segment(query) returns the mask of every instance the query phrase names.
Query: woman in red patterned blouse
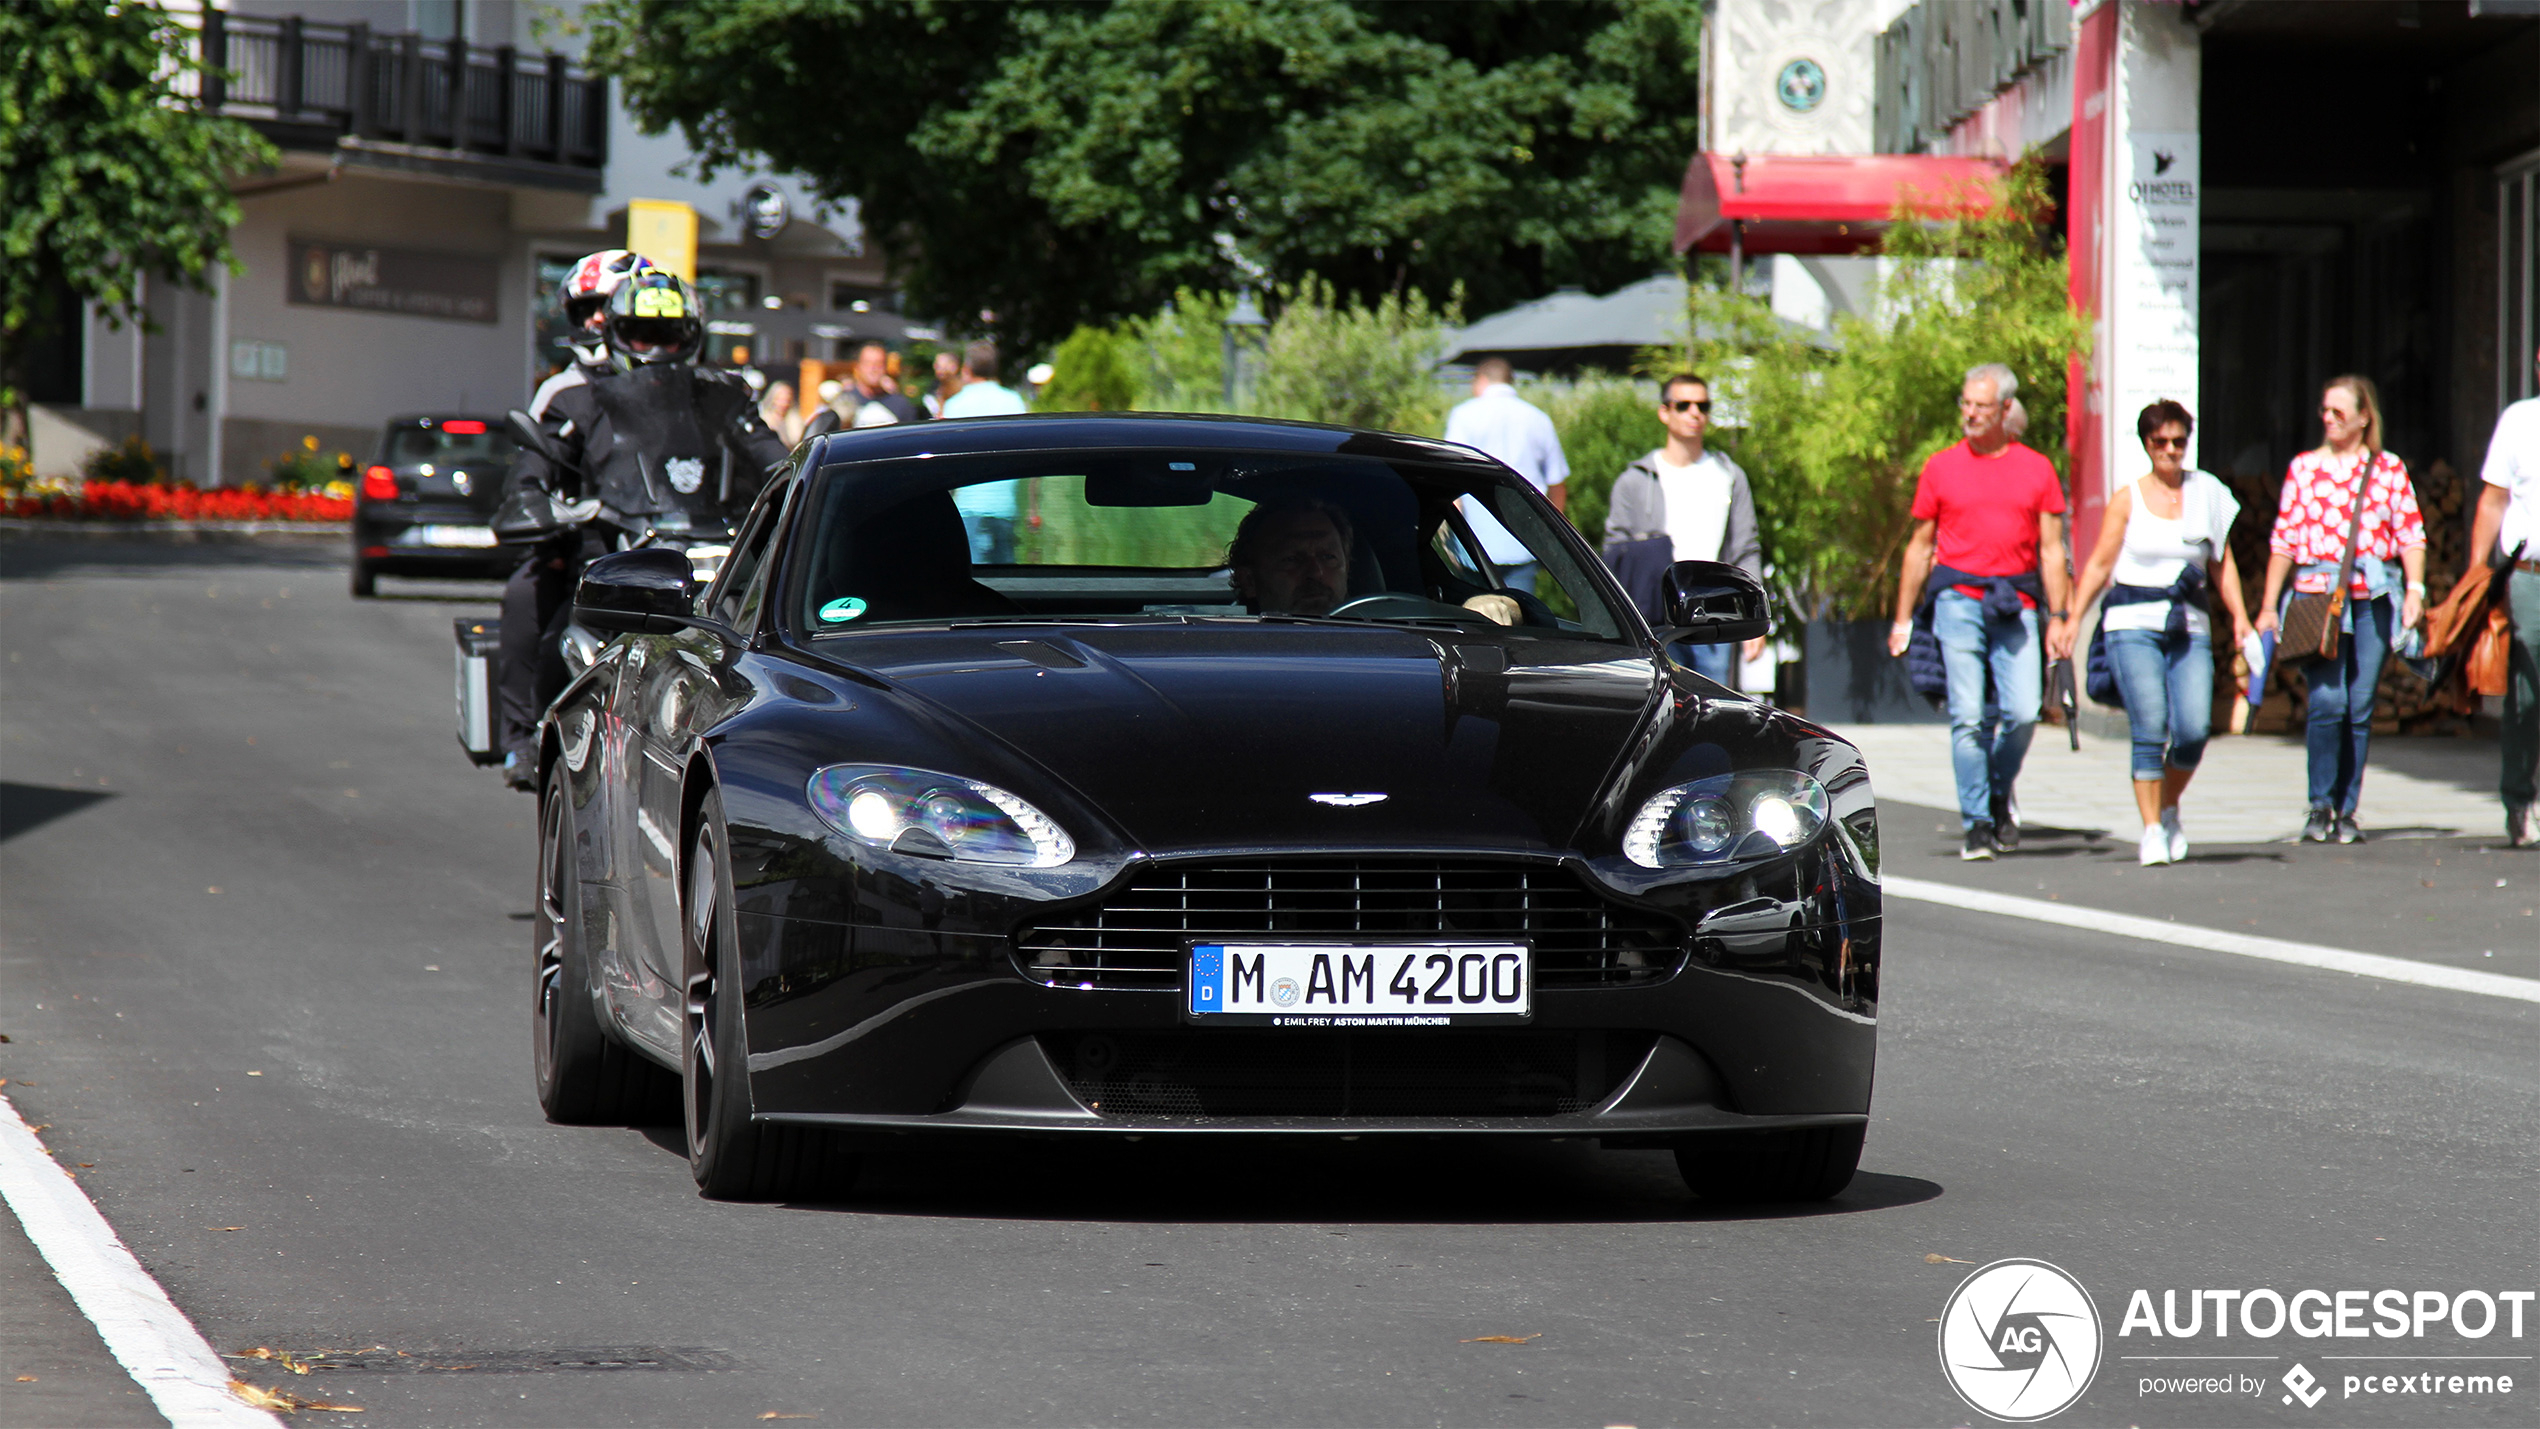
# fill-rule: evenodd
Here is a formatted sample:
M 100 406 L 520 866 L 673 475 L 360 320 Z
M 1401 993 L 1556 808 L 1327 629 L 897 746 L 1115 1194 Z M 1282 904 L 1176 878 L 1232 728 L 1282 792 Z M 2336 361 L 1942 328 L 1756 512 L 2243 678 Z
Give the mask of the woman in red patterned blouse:
M 2315 593 L 2329 590 L 2343 555 L 2368 452 L 2380 453 L 2371 471 L 2338 657 L 2306 663 L 2309 811 L 2302 835 L 2304 841 L 2355 843 L 2363 838 L 2355 818 L 2380 673 L 2393 636 L 2393 596 L 2398 596 L 2397 626 L 2404 630 L 2420 623 L 2425 602 L 2423 522 L 2404 463 L 2382 449 L 2382 419 L 2376 387 L 2367 377 L 2340 376 L 2327 383 L 2322 398 L 2323 445 L 2292 460 L 2282 489 L 2256 628 L 2274 632 L 2287 590 Z M 2404 572 L 2404 589 L 2391 572 L 2393 562 Z

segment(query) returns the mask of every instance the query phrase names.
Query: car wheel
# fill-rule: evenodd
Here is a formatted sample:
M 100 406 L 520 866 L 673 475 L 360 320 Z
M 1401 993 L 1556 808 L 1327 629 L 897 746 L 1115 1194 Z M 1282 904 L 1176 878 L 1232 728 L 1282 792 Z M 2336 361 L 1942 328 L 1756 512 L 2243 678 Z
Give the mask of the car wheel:
M 350 584 L 351 595 L 356 598 L 373 598 L 376 594 L 376 573 L 369 563 L 357 556 L 351 565 Z
M 565 1124 L 645 1124 L 665 1119 L 670 1099 L 667 1074 L 607 1033 L 594 1005 L 586 955 L 572 807 L 565 779 L 551 780 L 542 800 L 536 912 L 533 920 L 535 1072 L 538 1098 L 549 1121 Z
M 1801 1202 L 1827 1199 L 1841 1192 L 1855 1175 L 1864 1145 L 1866 1125 L 1716 1134 L 1689 1141 L 1675 1150 L 1679 1170 L 1690 1188 L 1704 1200 L 1731 1203 Z
M 802 1199 L 843 1189 L 854 1178 L 855 1160 L 838 1136 L 823 1129 L 754 1122 L 747 1073 L 729 850 L 719 794 L 708 793 L 700 811 L 687 865 L 682 913 L 683 973 L 682 1097 L 692 1172 L 703 1195 L 717 1199 L 756 1200 Z

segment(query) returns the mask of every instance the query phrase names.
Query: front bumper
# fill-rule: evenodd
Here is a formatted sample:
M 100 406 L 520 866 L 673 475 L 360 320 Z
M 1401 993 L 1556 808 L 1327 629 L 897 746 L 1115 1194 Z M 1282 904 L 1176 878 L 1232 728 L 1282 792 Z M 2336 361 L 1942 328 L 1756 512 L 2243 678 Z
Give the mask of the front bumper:
M 1726 1089 L 1710 1063 L 1681 1040 L 1662 1035 L 1598 1105 L 1562 1116 L 1141 1115 L 1098 1112 L 1074 1092 L 1038 1038 L 1018 1039 L 995 1052 L 963 1082 L 954 1107 L 938 1113 L 760 1112 L 758 1120 L 872 1134 L 978 1132 L 1080 1135 L 1222 1134 L 1336 1136 L 1473 1136 L 1596 1139 L 1609 1146 L 1664 1146 L 1698 1135 L 1863 1124 L 1866 1112 L 1747 1114 L 1726 1107 Z
M 1474 1029 L 1363 1029 L 1347 1033 L 1185 1028 L 1173 990 L 1049 988 L 1017 974 L 1007 938 L 836 925 L 744 912 L 739 918 L 753 1107 L 771 1118 L 896 1131 L 931 1129 L 1469 1133 L 1617 1137 L 1840 1123 L 1867 1115 L 1874 1072 L 1876 1024 L 1869 1006 L 1846 1006 L 1809 979 L 1772 969 L 1753 944 L 1726 950 L 1699 939 L 1682 969 L 1652 985 L 1538 991 L 1535 1016 L 1518 1038 L 1602 1040 L 1607 1068 L 1507 1116 L 1444 1096 L 1425 1107 L 1363 1115 L 1319 1092 L 1299 1098 L 1313 1114 L 1259 1096 L 1213 1097 L 1202 1083 L 1189 1115 L 1152 1115 L 1172 1099 L 1153 1095 L 1108 1105 L 1081 1063 L 1053 1064 L 1092 1037 L 1198 1048 L 1254 1038 L 1260 1065 L 1291 1045 L 1300 1057 L 1329 1055 L 1331 1042 L 1401 1057 L 1406 1049 L 1481 1045 L 1497 1034 Z M 1786 964 L 1841 958 L 1876 966 L 1880 919 L 1785 931 Z

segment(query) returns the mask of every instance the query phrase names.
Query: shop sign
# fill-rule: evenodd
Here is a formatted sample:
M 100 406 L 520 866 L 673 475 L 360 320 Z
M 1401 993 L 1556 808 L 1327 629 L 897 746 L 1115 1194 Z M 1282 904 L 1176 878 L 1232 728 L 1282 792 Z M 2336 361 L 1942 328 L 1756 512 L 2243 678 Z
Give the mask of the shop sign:
M 498 262 L 492 259 L 381 248 L 296 241 L 289 242 L 288 302 L 297 305 L 342 308 L 490 324 L 498 321 Z

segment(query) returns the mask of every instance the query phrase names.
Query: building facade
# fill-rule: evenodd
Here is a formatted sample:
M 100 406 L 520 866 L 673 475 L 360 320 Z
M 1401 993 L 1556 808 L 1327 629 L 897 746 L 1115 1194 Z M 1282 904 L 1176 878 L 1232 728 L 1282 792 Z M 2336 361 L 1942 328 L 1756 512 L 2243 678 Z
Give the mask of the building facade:
M 791 378 L 801 360 L 835 359 L 867 335 L 899 343 L 928 332 L 900 316 L 880 255 L 868 249 L 852 203 L 828 208 L 789 176 L 727 174 L 708 182 L 678 172 L 691 155 L 679 136 L 639 134 L 611 85 L 580 68 L 579 0 L 234 0 L 225 7 L 182 11 L 193 41 L 222 74 L 201 97 L 210 108 L 253 124 L 282 150 L 280 169 L 234 182 L 243 215 L 231 238 L 243 272 L 221 275 L 208 295 L 154 282 L 145 287 L 153 332 L 113 324 L 93 308 L 69 320 L 31 375 L 36 466 L 46 474 L 74 469 L 88 452 L 138 431 L 176 477 L 208 486 L 250 482 L 308 437 L 363 460 L 387 418 L 416 411 L 500 414 L 565 359 L 551 295 L 566 266 L 588 251 L 624 245 L 631 200 L 669 200 L 695 211 L 694 278 L 710 310 L 711 360 Z
M 2199 416 L 2194 461 L 2269 504 L 2289 458 L 2318 442 L 2317 397 L 2325 379 L 2350 372 L 2372 377 L 2383 392 L 2390 448 L 2408 462 L 2428 509 L 2461 523 L 2497 410 L 2533 392 L 2535 176 L 2540 176 L 2540 4 L 2530 0 L 2074 0 L 1925 0 L 1894 16 L 1878 38 L 1875 138 L 1881 151 L 2044 158 L 2061 199 L 2076 302 L 2096 319 L 2095 351 L 2072 375 L 2071 470 L 2077 539 L 2086 550 L 2111 489 L 2144 470 L 2133 414 L 2159 396 L 2179 399 Z

